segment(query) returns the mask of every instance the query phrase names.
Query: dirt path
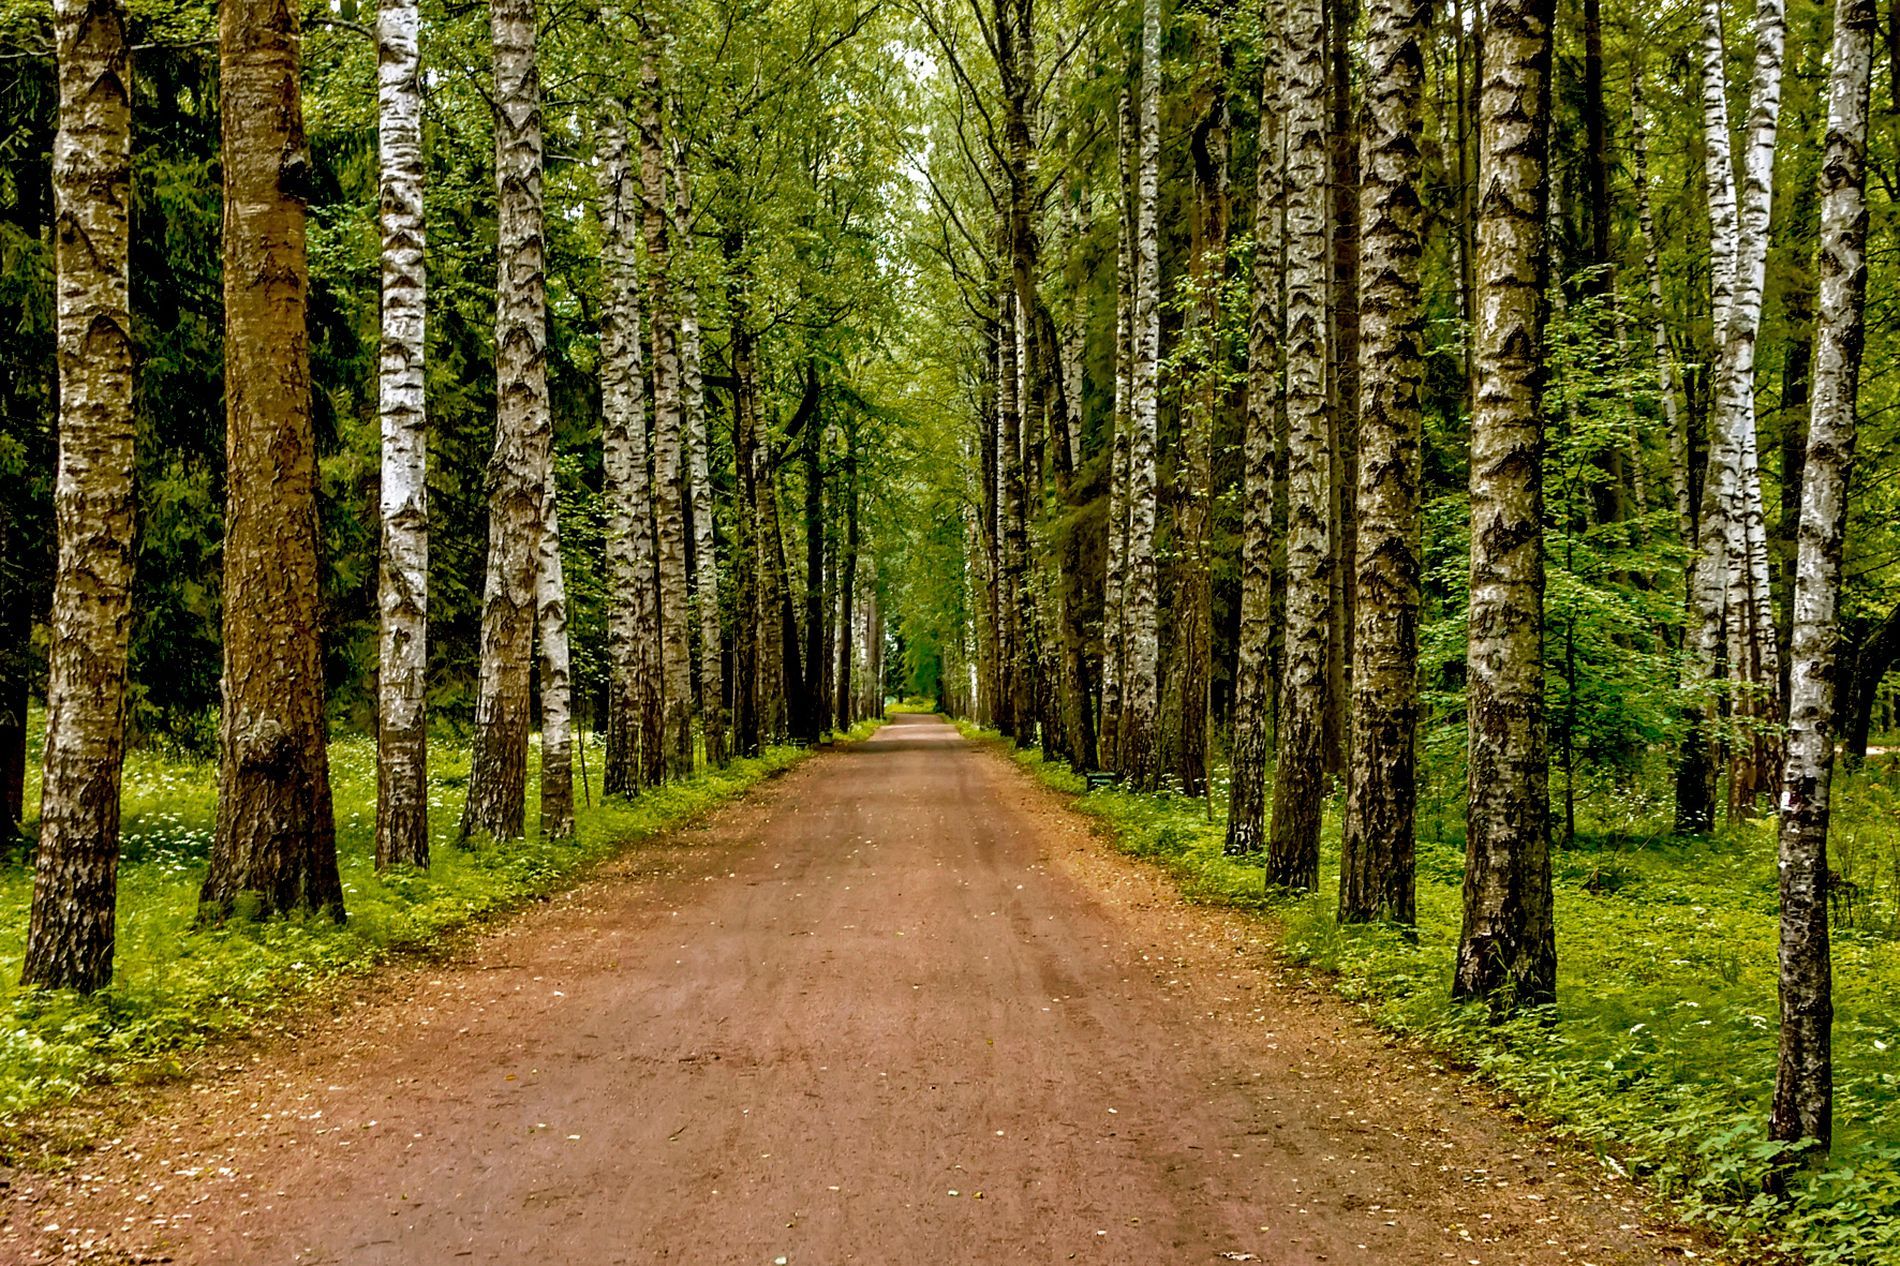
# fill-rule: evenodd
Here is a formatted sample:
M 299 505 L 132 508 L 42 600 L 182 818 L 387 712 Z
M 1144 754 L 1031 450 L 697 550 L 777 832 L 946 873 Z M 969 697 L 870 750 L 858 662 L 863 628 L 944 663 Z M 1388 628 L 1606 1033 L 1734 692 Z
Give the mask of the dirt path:
M 461 961 L 396 972 L 297 1041 L 158 1099 L 151 1114 L 57 1181 L 15 1173 L 0 1235 L 0 1260 L 30 1262 L 110 1249 L 109 1259 L 206 1263 L 873 1263 L 1103 1262 L 1612 1263 L 1681 1261 L 1680 1239 L 1648 1229 L 1629 1190 L 1586 1181 L 1587 1165 L 1460 1096 L 1457 1084 L 1278 975 L 1249 921 L 1183 906 L 1151 871 L 1111 855 L 1053 795 L 933 718 L 903 717 L 868 743 L 820 756 L 661 849 L 642 849 L 576 891 L 473 943 Z

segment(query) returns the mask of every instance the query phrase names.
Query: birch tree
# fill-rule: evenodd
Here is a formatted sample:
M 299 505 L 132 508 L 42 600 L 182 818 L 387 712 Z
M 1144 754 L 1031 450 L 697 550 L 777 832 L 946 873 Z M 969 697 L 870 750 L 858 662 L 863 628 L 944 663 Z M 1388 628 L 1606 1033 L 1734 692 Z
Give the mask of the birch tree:
M 1159 301 L 1158 194 L 1160 150 L 1160 0 L 1143 0 L 1135 200 L 1136 256 L 1128 489 L 1125 697 L 1122 728 L 1123 770 L 1137 787 L 1151 787 L 1157 776 L 1156 728 L 1159 706 L 1157 580 L 1154 557 L 1157 492 L 1156 464 L 1158 436 L 1157 381 L 1161 338 Z
M 524 832 L 525 769 L 530 727 L 530 681 L 533 658 L 539 546 L 551 452 L 551 419 L 546 377 L 546 255 L 543 234 L 543 146 L 534 0 L 496 0 L 490 8 L 494 50 L 498 249 L 496 331 L 497 410 L 495 450 L 490 465 L 488 561 L 484 588 L 480 667 L 471 768 L 460 835 L 517 838 Z
M 382 290 L 379 395 L 381 438 L 379 610 L 377 865 L 427 866 L 429 859 L 427 776 L 427 605 L 428 577 L 427 438 L 424 393 L 426 295 L 423 150 L 419 46 L 420 13 L 416 0 L 381 0 L 377 26 Z
M 1781 915 L 1779 955 L 1780 1051 L 1771 1117 L 1771 1136 L 1783 1141 L 1814 1140 L 1824 1152 L 1832 1136 L 1832 989 L 1829 941 L 1827 840 L 1833 756 L 1839 725 L 1839 604 L 1848 489 L 1854 454 L 1859 377 L 1863 352 L 1868 211 L 1864 195 L 1872 46 L 1878 16 L 1872 0 L 1840 0 L 1836 7 L 1828 89 L 1828 126 L 1822 180 L 1822 219 L 1819 261 L 1821 309 L 1803 487 L 1795 590 L 1787 757 L 1782 784 L 1778 850 Z
M 227 492 L 223 549 L 223 659 L 218 802 L 210 859 L 200 898 L 200 918 L 216 922 L 235 912 L 241 892 L 259 915 L 310 909 L 341 919 L 344 910 L 330 794 L 319 621 L 316 461 L 307 327 L 308 279 L 305 233 L 309 172 L 299 84 L 300 34 L 297 10 L 268 0 L 226 0 L 219 12 L 219 77 L 224 210 L 222 224 Z
M 603 787 L 607 794 L 629 794 L 653 780 L 646 770 L 653 752 L 645 736 L 658 730 L 658 691 L 651 649 L 657 644 L 657 591 L 655 585 L 640 281 L 636 262 L 639 224 L 624 105 L 610 98 L 602 122 L 601 158 L 604 297 L 600 322 L 603 469 L 607 507 L 606 544 L 611 581 L 608 624 L 610 658 L 609 713 Z
M 1323 728 L 1328 696 L 1327 664 L 1330 623 L 1329 571 L 1332 566 L 1330 496 L 1331 465 L 1326 374 L 1328 334 L 1326 64 L 1321 0 L 1287 0 L 1284 45 L 1282 111 L 1285 122 L 1285 397 L 1289 502 L 1285 645 L 1267 870 L 1268 882 L 1292 889 L 1312 889 L 1318 880 L 1321 813 L 1325 793 L 1322 765 Z
M 1356 567 L 1357 573 L 1350 748 L 1352 767 L 1342 837 L 1339 917 L 1342 922 L 1415 921 L 1413 859 L 1416 806 L 1417 648 L 1422 558 L 1419 488 L 1424 315 L 1420 278 L 1423 220 L 1421 199 L 1424 72 L 1423 44 L 1429 29 L 1429 0 L 1370 0 L 1361 168 L 1360 377 Z
M 135 412 L 129 285 L 131 133 L 129 48 L 123 0 L 58 0 L 54 12 L 60 120 L 53 155 L 56 346 L 60 409 L 55 509 L 59 547 L 48 648 L 47 706 L 39 835 L 23 975 L 25 984 L 92 992 L 111 982 L 114 952 L 127 656 L 132 617 Z
M 1208 772 L 1213 647 L 1211 521 L 1214 494 L 1213 437 L 1216 413 L 1225 395 L 1226 371 L 1221 326 L 1221 290 L 1225 280 L 1229 212 L 1228 165 L 1229 133 L 1221 27 L 1217 13 L 1196 15 L 1194 41 L 1193 131 L 1189 140 L 1194 187 L 1191 217 L 1188 315 L 1194 346 L 1191 390 L 1183 396 L 1179 521 L 1182 561 L 1177 605 L 1182 694 L 1176 772 L 1184 792 L 1197 795 L 1205 790 Z
M 1255 252 L 1249 289 L 1250 298 L 1246 427 L 1243 443 L 1243 484 L 1239 647 L 1236 664 L 1228 826 L 1224 851 L 1231 855 L 1257 854 L 1265 847 L 1266 770 L 1271 728 L 1271 664 L 1274 531 L 1273 513 L 1274 433 L 1281 404 L 1280 347 L 1283 320 L 1280 302 L 1283 227 L 1282 118 L 1279 90 L 1282 20 L 1277 0 L 1265 13 L 1253 235 Z
M 653 393 L 653 494 L 659 617 L 659 677 L 663 721 L 657 759 L 668 778 L 690 774 L 693 766 L 692 686 L 685 543 L 682 410 L 680 388 L 679 322 L 672 293 L 672 250 L 667 183 L 660 33 L 644 15 L 640 20 L 639 142 L 642 177 L 642 220 L 646 250 Z
M 727 731 L 722 660 L 723 644 L 713 492 L 709 465 L 698 288 L 690 267 L 683 275 L 680 290 L 680 351 L 683 428 L 688 457 L 689 505 L 694 537 L 693 572 L 693 603 L 699 631 L 697 664 L 700 705 L 708 764 L 719 768 L 728 760 Z M 691 176 L 682 154 L 673 163 L 675 241 L 691 242 Z
M 1543 360 L 1547 256 L 1545 241 L 1554 0 L 1493 0 L 1486 14 L 1480 121 L 1480 169 L 1485 173 L 1477 227 L 1478 322 L 1474 332 L 1478 385 L 1471 430 L 1470 490 L 1471 578 L 1467 663 L 1468 791 L 1464 912 L 1452 989 L 1457 999 L 1486 999 L 1499 1009 L 1542 1004 L 1554 999 L 1556 962 L 1549 848 L 1547 750 L 1543 695 Z
M 558 478 L 550 468 L 545 488 L 538 551 L 536 593 L 541 675 L 540 684 L 542 727 L 540 806 L 540 834 L 544 840 L 570 838 L 574 832 L 570 659 L 565 582 L 562 565 L 558 512 Z
M 1115 192 L 1117 211 L 1117 258 L 1114 360 L 1115 382 L 1111 421 L 1104 582 L 1104 641 L 1099 732 L 1102 763 L 1109 769 L 1123 771 L 1124 680 L 1127 657 L 1127 596 L 1130 450 L 1132 426 L 1131 401 L 1133 374 L 1133 298 L 1135 263 L 1134 227 L 1130 194 L 1136 131 L 1132 93 L 1124 87 L 1118 102 L 1117 182 Z

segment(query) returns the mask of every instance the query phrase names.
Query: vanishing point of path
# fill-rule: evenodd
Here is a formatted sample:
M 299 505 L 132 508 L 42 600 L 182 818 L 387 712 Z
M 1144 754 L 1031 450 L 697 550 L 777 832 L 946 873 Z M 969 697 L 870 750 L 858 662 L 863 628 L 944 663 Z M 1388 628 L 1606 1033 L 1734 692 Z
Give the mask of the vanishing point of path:
M 828 752 L 670 839 L 638 848 L 570 893 L 471 941 L 453 961 L 393 970 L 305 1022 L 298 1038 L 243 1046 L 193 1084 L 158 1092 L 66 1177 L 11 1174 L 0 1261 L 85 1260 L 226 1264 L 663 1263 L 813 1266 L 996 1263 L 1616 1263 L 1677 1261 L 1703 1246 L 1645 1221 L 1635 1192 L 1596 1180 L 1594 1163 L 1540 1143 L 1416 1053 L 1394 1047 L 1272 965 L 1265 929 L 1240 916 L 1185 907 L 1153 872 L 1113 855 L 1055 795 L 933 717 L 901 717 L 866 743 Z

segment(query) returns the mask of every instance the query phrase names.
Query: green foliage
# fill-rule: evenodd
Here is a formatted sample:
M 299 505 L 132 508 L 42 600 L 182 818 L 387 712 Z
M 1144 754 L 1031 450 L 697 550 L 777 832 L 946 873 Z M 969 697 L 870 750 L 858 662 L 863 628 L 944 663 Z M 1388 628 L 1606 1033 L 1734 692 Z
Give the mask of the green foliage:
M 1223 856 L 1224 805 L 1169 794 L 1141 795 L 1113 786 L 1090 791 L 1074 772 L 1019 750 L 1014 757 L 1107 826 L 1120 850 L 1163 866 L 1192 900 L 1257 909 L 1280 921 L 1285 957 L 1355 1004 L 1373 1023 L 1440 1051 L 1515 1099 L 1550 1130 L 1674 1202 L 1688 1217 L 1751 1245 L 1768 1244 L 1812 1262 L 1874 1266 L 1900 1259 L 1900 1069 L 1890 1003 L 1900 986 L 1900 803 L 1889 785 L 1869 778 L 1849 779 L 1841 789 L 1837 835 L 1854 840 L 1868 896 L 1855 924 L 1838 930 L 1835 948 L 1837 1144 L 1827 1161 L 1798 1173 L 1785 1199 L 1763 1195 L 1763 1181 L 1782 1150 L 1766 1138 L 1767 1106 L 1776 1064 L 1776 880 L 1772 823 L 1749 824 L 1697 842 L 1669 838 L 1655 827 L 1662 805 L 1592 793 L 1581 800 L 1579 846 L 1558 851 L 1554 864 L 1561 954 L 1558 1005 L 1498 1026 L 1483 1011 L 1451 1004 L 1448 986 L 1461 913 L 1462 835 L 1422 823 L 1418 863 L 1418 926 L 1415 940 L 1390 927 L 1342 928 L 1334 918 L 1338 847 L 1338 797 L 1325 818 L 1321 888 L 1306 896 L 1267 893 L 1259 865 Z
M 176 1072 L 213 1040 L 253 1030 L 327 981 L 371 970 L 396 955 L 434 951 L 459 931 L 568 884 L 579 870 L 723 801 L 803 758 L 797 749 L 781 748 L 622 800 L 597 798 L 579 808 L 575 839 L 549 842 L 536 837 L 466 849 L 453 843 L 468 771 L 468 750 L 439 740 L 431 745 L 430 797 L 432 868 L 376 874 L 373 864 L 375 745 L 371 738 L 351 738 L 332 743 L 331 758 L 339 847 L 349 918 L 342 926 L 325 919 L 234 920 L 221 928 L 193 926 L 215 809 L 216 766 L 190 757 L 135 751 L 126 768 L 116 974 L 111 988 L 90 998 L 17 987 L 33 874 L 17 862 L 0 873 L 0 1123 L 69 1099 L 100 1081 Z M 538 804 L 537 762 L 531 762 L 529 804 Z M 599 748 L 590 744 L 589 768 L 598 773 Z M 868 721 L 852 737 L 861 737 L 876 725 Z

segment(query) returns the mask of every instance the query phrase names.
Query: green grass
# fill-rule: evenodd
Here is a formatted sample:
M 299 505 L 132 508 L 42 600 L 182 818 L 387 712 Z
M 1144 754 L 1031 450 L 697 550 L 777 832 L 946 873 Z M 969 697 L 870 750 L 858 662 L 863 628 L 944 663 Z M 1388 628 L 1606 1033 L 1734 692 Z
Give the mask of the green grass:
M 1217 786 L 1212 823 L 1204 800 L 1104 788 L 1090 793 L 1075 773 L 1018 750 L 1015 758 L 1111 827 L 1121 850 L 1162 865 L 1191 899 L 1269 911 L 1284 931 L 1284 953 L 1383 1027 L 1438 1049 L 1518 1101 L 1533 1118 L 1673 1201 L 1682 1215 L 1757 1248 L 1764 1245 L 1820 1263 L 1900 1262 L 1900 941 L 1900 796 L 1892 770 L 1875 769 L 1844 782 L 1834 832 L 1835 867 L 1853 874 L 1862 892 L 1851 925 L 1835 929 L 1836 1146 L 1830 1158 L 1798 1179 L 1785 1201 L 1761 1193 L 1775 1150 L 1764 1130 L 1776 1059 L 1776 876 L 1772 822 L 1731 827 L 1712 839 L 1677 840 L 1658 825 L 1663 807 L 1627 790 L 1580 786 L 1579 847 L 1559 850 L 1554 861 L 1560 967 L 1559 1002 L 1552 1012 L 1493 1027 L 1479 1009 L 1454 1006 L 1447 997 L 1461 911 L 1462 805 L 1449 795 L 1423 807 L 1418 852 L 1419 935 L 1413 943 L 1387 928 L 1341 929 L 1334 920 L 1339 835 L 1337 799 L 1327 811 L 1320 890 L 1305 897 L 1269 896 L 1260 867 L 1223 856 L 1224 787 Z
M 599 747 L 588 752 L 594 795 L 578 809 L 575 839 L 543 842 L 535 832 L 538 783 L 530 760 L 529 838 L 465 849 L 453 845 L 469 768 L 466 746 L 432 742 L 429 786 L 432 868 L 377 875 L 373 865 L 375 750 L 374 739 L 355 737 L 333 742 L 330 766 L 348 921 L 278 919 L 202 929 L 191 926 L 214 824 L 216 768 L 208 763 L 148 752 L 131 753 L 125 770 L 116 970 L 112 987 L 90 998 L 18 987 L 32 872 L 17 859 L 0 868 L 0 1132 L 101 1082 L 180 1071 L 212 1041 L 258 1030 L 276 1013 L 330 979 L 368 971 L 395 956 L 431 950 L 450 934 L 567 885 L 584 868 L 649 835 L 696 815 L 803 758 L 804 752 L 786 746 L 625 800 L 599 797 Z M 37 814 L 37 785 L 28 785 L 28 817 Z M 864 723 L 848 737 L 863 738 L 877 723 Z

